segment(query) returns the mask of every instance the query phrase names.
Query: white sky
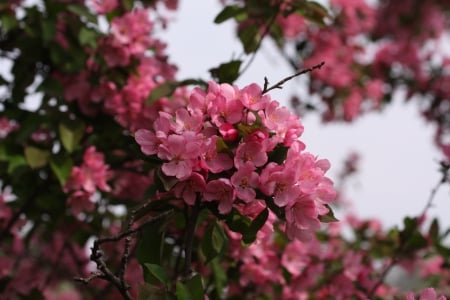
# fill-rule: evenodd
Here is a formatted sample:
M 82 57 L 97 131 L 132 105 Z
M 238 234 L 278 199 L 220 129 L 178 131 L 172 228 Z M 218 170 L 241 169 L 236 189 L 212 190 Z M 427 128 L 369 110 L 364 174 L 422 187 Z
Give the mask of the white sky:
M 383 113 L 366 115 L 354 124 L 340 124 L 322 125 L 318 117 L 309 115 L 302 120 L 306 130 L 302 139 L 307 144 L 307 150 L 332 162 L 331 178 L 339 170 L 346 155 L 353 149 L 362 155 L 360 174 L 348 185 L 347 196 L 354 204 L 355 211 L 362 217 L 379 217 L 386 225 L 401 224 L 404 215 L 414 216 L 421 212 L 427 201 L 432 189 L 440 179 L 437 162 L 441 156 L 439 152 L 433 144 L 432 137 L 434 130 L 430 124 L 426 124 L 420 116 L 416 103 L 401 103 L 395 100 Z M 209 78 L 208 70 L 241 54 L 240 44 L 234 37 L 234 25 L 232 21 L 217 25 L 213 25 L 213 19 L 221 9 L 217 1 L 181 1 L 179 10 L 170 26 L 168 31 L 160 35 L 163 40 L 167 41 L 170 60 L 179 66 L 178 78 Z M 238 81 L 238 85 L 242 87 L 253 82 L 263 84 L 264 75 L 273 83 L 291 74 L 292 70 L 279 58 L 277 52 L 270 42 L 266 42 L 249 69 Z M 440 189 L 434 201 L 434 207 L 428 211 L 430 216 L 439 216 L 444 225 L 450 226 L 450 190 L 447 184 Z M 271 92 L 272 98 L 281 102 L 296 90 L 301 90 L 298 79 L 285 84 L 284 90 Z

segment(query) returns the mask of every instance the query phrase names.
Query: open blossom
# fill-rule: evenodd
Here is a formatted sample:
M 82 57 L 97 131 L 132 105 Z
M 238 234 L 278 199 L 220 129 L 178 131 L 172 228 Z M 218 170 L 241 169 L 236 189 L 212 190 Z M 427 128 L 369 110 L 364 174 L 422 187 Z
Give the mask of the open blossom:
M 92 198 L 95 192 L 98 190 L 110 193 L 111 189 L 107 182 L 110 176 L 109 166 L 105 164 L 103 154 L 97 151 L 94 146 L 90 146 L 83 155 L 83 162 L 81 166 L 73 166 L 71 174 L 64 187 L 65 192 L 72 192 L 68 199 L 68 204 L 71 208 L 73 213 L 76 215 L 82 211 L 92 211 L 95 207 Z
M 445 300 L 448 299 L 444 296 L 440 296 L 438 297 L 435 290 L 432 288 L 426 288 L 426 289 L 422 291 L 418 299 L 417 300 Z M 416 299 L 411 291 L 407 295 L 406 300 L 416 300 Z
M 234 208 L 246 215 L 250 211 L 242 207 L 252 207 L 256 202 L 267 208 L 266 201 L 270 201 L 286 212 L 286 230 L 289 237 L 307 241 L 319 227 L 319 216 L 329 213 L 328 204 L 334 199 L 335 195 L 332 181 L 324 176 L 329 167 L 329 161 L 320 160 L 311 154 L 303 152 L 305 145 L 298 139 L 303 132 L 303 127 L 299 119 L 276 101 L 271 100 L 269 95 L 263 94 L 261 88 L 255 84 L 240 89 L 233 85 L 209 82 L 207 91 L 197 88 L 191 92 L 189 104 L 185 108 L 181 107 L 171 113 L 161 112 L 150 128 L 138 129 L 135 133 L 135 138 L 143 153 L 159 159 L 162 174 L 175 180 L 170 192 L 189 205 L 194 205 L 196 201 L 214 203 L 221 214 L 228 214 Z

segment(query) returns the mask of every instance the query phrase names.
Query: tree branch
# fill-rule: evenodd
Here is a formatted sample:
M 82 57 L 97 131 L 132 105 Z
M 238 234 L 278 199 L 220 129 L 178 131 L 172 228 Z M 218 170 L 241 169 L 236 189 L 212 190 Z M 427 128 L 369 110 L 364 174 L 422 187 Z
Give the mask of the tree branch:
M 135 228 L 132 228 L 135 218 L 136 211 L 132 211 L 130 218 L 127 225 L 127 230 L 117 235 L 96 239 L 91 250 L 90 260 L 96 263 L 98 271 L 94 272 L 87 278 L 73 278 L 77 281 L 86 284 L 96 278 L 100 278 L 109 282 L 118 289 L 124 299 L 129 300 L 133 300 L 133 298 L 129 292 L 130 287 L 125 280 L 125 276 L 131 245 L 131 236 L 140 230 L 145 226 L 156 222 L 162 218 L 167 216 L 174 211 L 170 210 L 150 218 Z M 101 249 L 101 244 L 112 242 L 117 242 L 125 238 L 126 239 L 118 275 L 114 274 L 109 268 L 106 263 L 103 256 L 103 252 Z
M 272 86 L 268 88 L 269 83 L 267 77 L 264 77 L 264 87 L 262 93 L 263 94 L 264 94 L 274 89 L 282 89 L 282 85 L 288 81 L 296 77 L 306 73 L 311 72 L 316 69 L 320 69 L 325 63 L 326 62 L 322 62 L 318 64 L 311 67 L 307 69 L 302 70 L 290 76 L 283 79 Z

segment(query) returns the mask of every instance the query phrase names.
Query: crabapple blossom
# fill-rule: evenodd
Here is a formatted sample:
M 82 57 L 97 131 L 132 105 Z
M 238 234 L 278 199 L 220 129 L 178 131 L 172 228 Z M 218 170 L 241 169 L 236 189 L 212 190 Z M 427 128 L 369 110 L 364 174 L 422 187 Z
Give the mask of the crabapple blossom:
M 144 154 L 156 157 L 161 160 L 161 170 L 164 176 L 177 179 L 172 191 L 187 204 L 192 206 L 198 198 L 202 202 L 211 202 L 216 204 L 221 215 L 230 213 L 233 207 L 239 210 L 241 204 L 248 205 L 261 201 L 273 201 L 276 206 L 285 211 L 287 225 L 286 229 L 290 238 L 308 239 L 319 227 L 320 222 L 317 216 L 329 213 L 327 206 L 335 197 L 332 181 L 324 176 L 330 165 L 326 160 L 319 160 L 311 154 L 304 152 L 305 145 L 298 140 L 304 129 L 299 119 L 267 95 L 255 84 L 240 89 L 233 85 L 209 82 L 207 91 L 196 88 L 191 92 L 190 101 L 186 108 L 180 108 L 173 113 L 162 112 L 154 122 L 152 129 L 144 128 L 135 131 L 135 138 Z

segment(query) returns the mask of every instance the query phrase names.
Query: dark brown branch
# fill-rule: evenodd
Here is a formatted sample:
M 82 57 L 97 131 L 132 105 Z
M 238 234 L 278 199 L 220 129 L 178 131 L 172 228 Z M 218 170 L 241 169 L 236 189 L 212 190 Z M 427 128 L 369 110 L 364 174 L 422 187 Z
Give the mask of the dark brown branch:
M 262 93 L 263 94 L 264 94 L 274 89 L 282 89 L 282 85 L 288 81 L 303 74 L 311 72 L 315 70 L 316 69 L 320 69 L 325 63 L 326 62 L 322 62 L 318 64 L 311 67 L 307 69 L 302 70 L 290 76 L 283 79 L 272 86 L 268 88 L 269 83 L 267 77 L 264 77 L 264 87 Z
M 117 235 L 96 239 L 91 250 L 90 260 L 96 263 L 98 272 L 93 272 L 88 278 L 75 278 L 76 281 L 87 284 L 95 278 L 99 278 L 108 281 L 118 289 L 124 299 L 129 300 L 133 300 L 133 298 L 129 292 L 130 287 L 125 280 L 125 274 L 131 247 L 131 236 L 135 233 L 141 230 L 144 226 L 155 223 L 162 218 L 167 216 L 172 213 L 172 210 L 161 213 L 162 214 L 152 217 L 135 228 L 132 228 L 135 218 L 136 211 L 132 211 L 130 218 L 127 225 L 127 230 Z M 117 242 L 125 238 L 126 239 L 124 248 L 124 252 L 121 259 L 120 269 L 117 277 L 109 268 L 105 262 L 101 248 L 102 243 Z
M 184 276 L 188 276 L 191 272 L 192 256 L 193 243 L 194 241 L 196 224 L 200 211 L 200 201 L 201 200 L 197 199 L 195 205 L 193 206 L 191 214 L 186 213 L 185 248 L 184 254 L 185 252 L 185 261 L 183 273 Z

